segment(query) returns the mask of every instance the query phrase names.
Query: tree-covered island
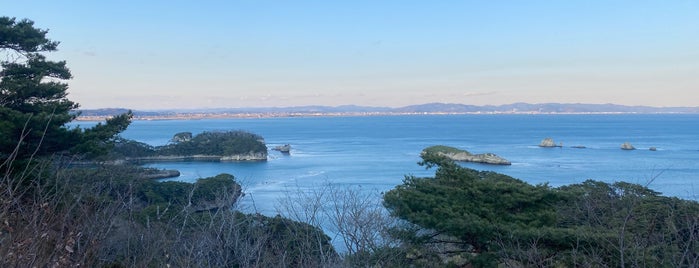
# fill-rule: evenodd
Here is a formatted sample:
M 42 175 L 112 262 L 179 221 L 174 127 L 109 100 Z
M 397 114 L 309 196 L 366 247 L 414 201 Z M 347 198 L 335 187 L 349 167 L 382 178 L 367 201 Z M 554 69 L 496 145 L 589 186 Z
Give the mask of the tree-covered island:
M 436 145 L 425 148 L 421 153 L 421 155 L 433 155 L 442 156 L 450 159 L 455 161 L 470 162 L 498 165 L 511 165 L 511 162 L 493 153 L 473 154 L 465 150 L 460 149 L 448 146 L 440 145 Z
M 188 132 L 179 133 L 175 134 L 170 144 L 159 146 L 151 146 L 147 144 L 136 141 L 125 139 L 118 139 L 113 149 L 106 159 L 113 160 L 142 161 L 172 161 L 195 160 L 218 161 L 263 161 L 267 160 L 268 151 L 263 138 L 259 135 L 243 131 L 222 131 L 218 132 L 204 132 L 193 136 Z

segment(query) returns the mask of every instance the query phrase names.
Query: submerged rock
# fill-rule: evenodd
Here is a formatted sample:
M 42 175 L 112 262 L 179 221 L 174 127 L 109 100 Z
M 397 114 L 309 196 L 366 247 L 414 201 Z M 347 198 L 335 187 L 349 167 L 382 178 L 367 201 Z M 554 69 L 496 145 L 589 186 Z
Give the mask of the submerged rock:
M 628 142 L 624 142 L 621 146 L 621 149 L 624 150 L 635 150 L 636 148 Z
M 650 147 L 649 150 L 652 151 L 657 151 L 657 148 L 655 147 Z

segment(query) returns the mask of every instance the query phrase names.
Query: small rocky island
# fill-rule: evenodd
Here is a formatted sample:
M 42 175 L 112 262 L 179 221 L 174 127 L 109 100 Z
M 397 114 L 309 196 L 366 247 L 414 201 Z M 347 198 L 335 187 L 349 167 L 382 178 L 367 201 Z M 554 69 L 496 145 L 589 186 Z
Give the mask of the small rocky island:
M 289 154 L 291 149 L 291 145 L 290 144 L 286 144 L 284 145 L 276 146 L 271 149 L 277 151 L 278 151 L 284 154 Z
M 621 149 L 624 150 L 635 150 L 636 148 L 628 142 L 624 142 L 621 146 Z
M 540 142 L 539 147 L 549 148 L 556 147 L 561 147 L 564 145 L 560 144 L 556 144 L 552 138 L 547 137 Z
M 511 162 L 507 160 L 492 153 L 473 154 L 465 150 L 463 150 L 452 147 L 440 145 L 425 148 L 421 153 L 422 155 L 427 154 L 434 154 L 442 156 L 455 161 L 470 162 L 497 165 L 511 165 Z

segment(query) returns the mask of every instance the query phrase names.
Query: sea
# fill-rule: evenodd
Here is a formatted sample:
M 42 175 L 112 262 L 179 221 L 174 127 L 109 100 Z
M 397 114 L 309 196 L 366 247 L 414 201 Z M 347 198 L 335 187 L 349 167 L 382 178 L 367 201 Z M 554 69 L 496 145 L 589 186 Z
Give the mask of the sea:
M 609 182 L 624 181 L 644 185 L 667 196 L 699 200 L 699 114 L 471 114 L 467 115 L 425 115 L 290 117 L 182 120 L 136 120 L 122 133 L 123 137 L 154 145 L 166 145 L 175 133 L 184 132 L 200 133 L 206 131 L 242 130 L 262 135 L 269 147 L 286 144 L 292 145 L 290 155 L 270 150 L 268 162 L 164 162 L 144 163 L 148 167 L 180 170 L 181 176 L 167 180 L 193 182 L 199 178 L 225 173 L 233 174 L 243 187 L 245 198 L 241 201 L 260 213 L 274 215 L 280 200 L 290 193 L 317 188 L 329 184 L 341 187 L 358 187 L 367 191 L 385 192 L 401 184 L 406 176 L 432 177 L 435 171 L 418 165 L 420 152 L 426 147 L 434 145 L 445 145 L 467 150 L 472 153 L 494 153 L 512 162 L 510 166 L 464 163 L 465 167 L 502 173 L 532 184 L 547 184 L 554 187 L 582 182 L 589 179 Z M 547 136 L 563 147 L 542 148 L 537 145 Z M 629 151 L 619 149 L 623 142 L 629 142 L 638 149 Z M 76 122 L 72 125 L 89 126 L 95 122 Z

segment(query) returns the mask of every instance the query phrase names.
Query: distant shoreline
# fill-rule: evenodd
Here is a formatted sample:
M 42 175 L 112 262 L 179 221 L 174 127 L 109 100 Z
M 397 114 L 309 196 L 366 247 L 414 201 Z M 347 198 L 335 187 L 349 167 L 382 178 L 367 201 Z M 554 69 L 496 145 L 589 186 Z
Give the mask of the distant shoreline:
M 626 114 L 633 115 L 651 114 L 666 115 L 693 114 L 697 113 L 665 112 L 648 113 L 632 112 L 534 112 L 529 111 L 525 112 L 358 112 L 314 113 L 310 112 L 292 113 L 187 113 L 163 115 L 150 115 L 134 116 L 132 120 L 147 121 L 170 120 L 191 120 L 214 119 L 243 119 L 266 118 L 316 117 L 348 117 L 371 116 L 405 116 L 428 115 L 621 115 Z M 115 115 L 92 115 L 90 116 L 79 116 L 74 120 L 79 121 L 103 121 Z
M 187 120 L 210 119 L 261 118 L 316 117 L 385 116 L 435 115 L 496 115 L 521 114 L 525 115 L 554 114 L 699 114 L 699 107 L 667 107 L 629 106 L 613 104 L 550 103 L 531 104 L 527 103 L 517 103 L 502 105 L 485 105 L 479 106 L 454 103 L 428 103 L 401 107 L 380 107 L 349 105 L 337 106 L 317 106 L 266 107 L 214 108 L 157 110 L 145 111 L 133 110 L 134 120 Z M 103 108 L 101 109 L 87 109 L 78 111 L 80 121 L 92 121 L 103 120 L 112 116 L 129 112 L 127 108 Z

